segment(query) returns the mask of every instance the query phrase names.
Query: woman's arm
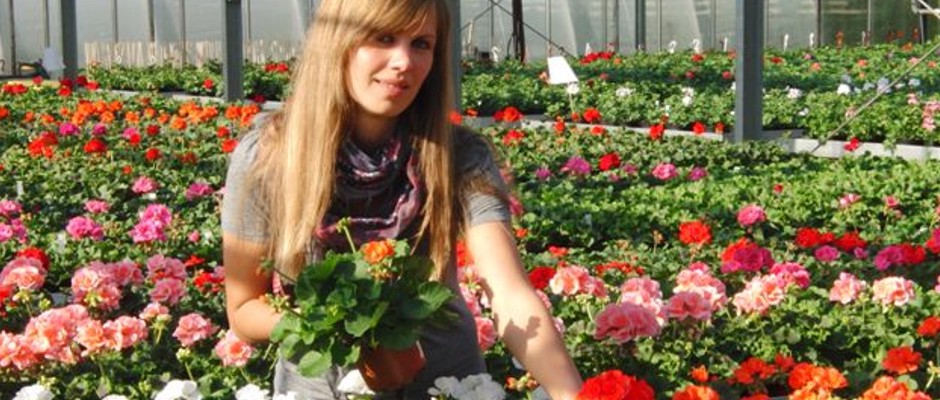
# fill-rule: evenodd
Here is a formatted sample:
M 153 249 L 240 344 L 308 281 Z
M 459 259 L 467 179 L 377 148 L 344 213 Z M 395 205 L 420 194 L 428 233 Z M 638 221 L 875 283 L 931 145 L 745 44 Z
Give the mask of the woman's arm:
M 491 302 L 498 333 L 513 354 L 546 390 L 553 400 L 574 400 L 580 388 L 582 380 L 569 355 L 549 313 L 534 291 L 523 268 L 510 227 L 504 222 L 487 222 L 469 228 L 467 235 L 467 244 L 474 260 L 475 268 L 482 278 L 482 286 Z
M 223 263 L 225 267 L 225 283 L 226 309 L 229 326 L 238 337 L 249 342 L 261 342 L 269 340 L 271 332 L 281 317 L 262 297 L 271 291 L 271 275 L 260 268 L 265 249 L 263 245 L 243 240 L 234 235 L 223 233 Z

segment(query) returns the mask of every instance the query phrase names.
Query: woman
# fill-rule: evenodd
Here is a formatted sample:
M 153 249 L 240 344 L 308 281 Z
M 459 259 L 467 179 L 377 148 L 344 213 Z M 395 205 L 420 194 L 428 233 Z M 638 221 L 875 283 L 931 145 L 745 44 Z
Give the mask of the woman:
M 453 101 L 450 58 L 450 15 L 445 0 L 323 0 L 307 38 L 304 53 L 293 80 L 293 92 L 283 112 L 269 117 L 241 140 L 230 161 L 222 219 L 227 313 L 231 330 L 251 342 L 267 341 L 280 316 L 262 298 L 273 290 L 271 275 L 258 268 L 264 258 L 272 259 L 276 268 L 294 275 L 306 263 L 319 257 L 325 250 L 346 251 L 345 238 L 335 229 L 338 218 L 350 216 L 353 238 L 360 243 L 380 238 L 410 239 L 435 262 L 435 276 L 456 291 L 455 244 L 458 233 L 464 237 L 493 308 L 498 332 L 513 353 L 556 400 L 574 398 L 582 382 L 548 313 L 526 279 L 510 228 L 504 187 L 488 147 L 476 134 L 452 127 L 447 116 Z M 462 299 L 447 304 L 462 317 L 455 328 L 429 328 L 420 338 L 427 364 L 414 380 L 393 394 L 405 398 L 427 398 L 427 390 L 438 376 L 463 376 L 486 371 L 478 348 L 474 321 Z M 281 359 L 275 369 L 275 392 L 296 391 L 304 398 L 337 399 L 336 386 L 344 371 L 337 368 L 318 378 L 301 377 L 291 362 Z

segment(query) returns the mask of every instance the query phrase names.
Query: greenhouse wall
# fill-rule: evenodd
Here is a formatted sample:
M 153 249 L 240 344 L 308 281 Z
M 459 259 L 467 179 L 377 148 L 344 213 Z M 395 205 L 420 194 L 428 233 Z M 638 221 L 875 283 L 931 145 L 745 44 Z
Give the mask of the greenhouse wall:
M 105 64 L 201 63 L 221 56 L 222 0 L 80 0 L 78 4 L 79 65 L 95 62 Z M 902 40 L 918 40 L 924 28 L 906 0 L 767 0 L 765 22 L 766 46 L 791 48 L 840 42 L 846 45 Z M 580 55 L 588 48 L 595 50 L 615 49 L 623 53 L 636 51 L 636 0 L 523 0 L 524 18 L 528 26 L 525 35 L 528 60 L 542 59 L 549 55 Z M 646 48 L 651 51 L 683 50 L 697 45 L 702 49 L 734 48 L 736 0 L 646 0 Z M 310 14 L 316 7 L 318 0 L 243 0 L 246 58 L 253 61 L 290 58 L 298 53 Z M 34 62 L 41 58 L 46 47 L 61 49 L 59 0 L 0 0 L 0 74 L 12 74 L 13 34 L 15 28 L 15 56 L 19 62 Z M 460 2 L 463 52 L 468 57 L 511 57 L 511 0 L 465 0 Z M 930 21 L 927 32 L 936 32 L 936 23 Z

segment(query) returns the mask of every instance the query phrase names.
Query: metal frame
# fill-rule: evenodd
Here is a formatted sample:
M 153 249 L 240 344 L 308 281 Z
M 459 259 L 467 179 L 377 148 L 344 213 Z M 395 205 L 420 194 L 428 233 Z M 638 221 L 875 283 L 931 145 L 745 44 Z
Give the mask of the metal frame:
M 241 0 L 224 0 L 222 9 L 223 25 L 223 63 L 224 99 L 228 101 L 236 101 L 244 98 L 243 76 L 244 48 L 242 44 L 243 37 L 242 26 L 242 7 Z
M 735 121 L 733 133 L 729 139 L 734 142 L 739 142 L 758 137 L 762 132 L 762 84 L 764 29 L 764 16 L 765 0 L 736 0 L 736 43 L 737 55 L 735 63 L 736 94 L 735 99 Z

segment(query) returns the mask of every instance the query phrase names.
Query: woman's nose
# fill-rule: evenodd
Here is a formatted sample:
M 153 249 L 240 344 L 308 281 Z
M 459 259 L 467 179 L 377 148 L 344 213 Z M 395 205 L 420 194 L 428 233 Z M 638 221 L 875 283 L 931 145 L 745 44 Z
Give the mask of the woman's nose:
M 397 45 L 391 48 L 390 64 L 393 69 L 404 71 L 410 69 L 414 60 L 414 54 L 410 46 L 406 44 Z

